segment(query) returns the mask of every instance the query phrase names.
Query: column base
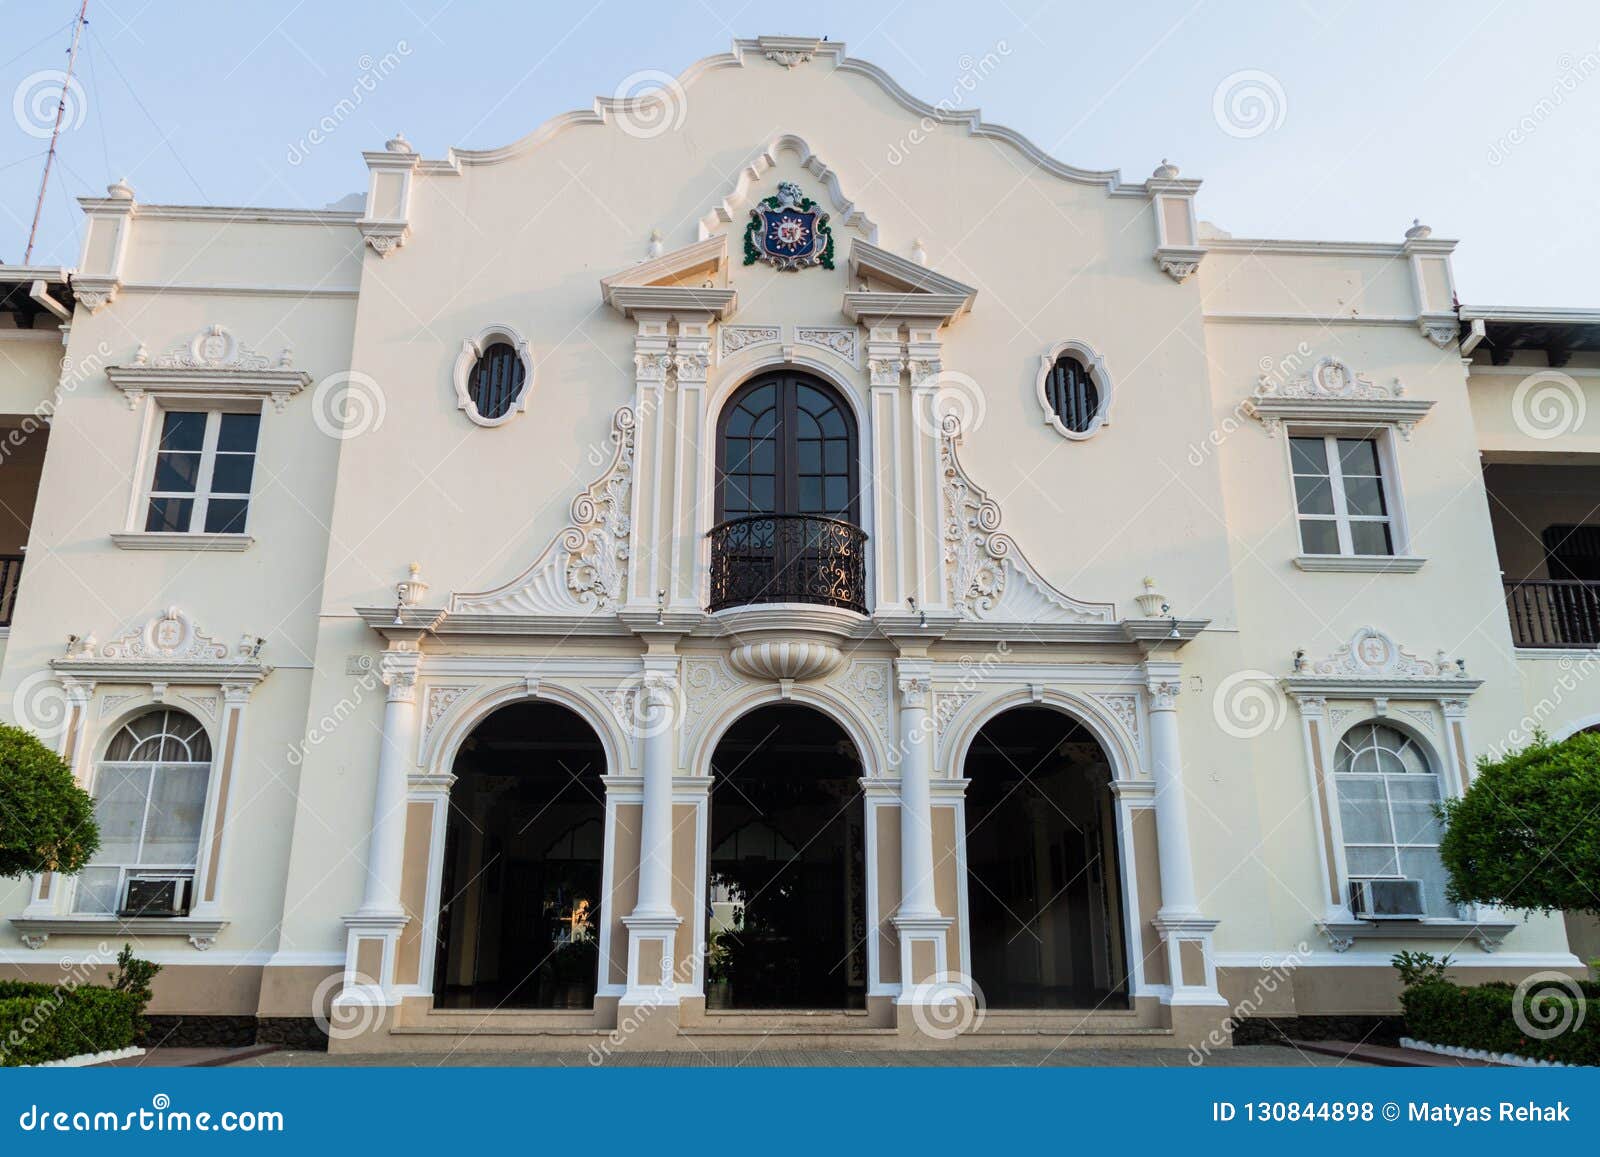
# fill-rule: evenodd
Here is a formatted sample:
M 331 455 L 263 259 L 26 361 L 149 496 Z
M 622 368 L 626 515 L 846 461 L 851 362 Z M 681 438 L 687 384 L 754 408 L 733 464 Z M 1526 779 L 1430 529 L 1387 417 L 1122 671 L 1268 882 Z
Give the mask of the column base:
M 348 932 L 343 986 L 334 999 L 334 1007 L 361 1005 L 398 1005 L 400 998 L 395 982 L 396 950 L 400 933 L 410 920 L 404 912 L 379 912 L 356 912 L 343 918 Z
M 619 1000 L 619 1014 L 631 1007 L 677 1005 L 678 995 L 674 972 L 676 933 L 683 920 L 675 914 L 659 913 L 636 913 L 621 918 L 628 931 L 626 990 Z
M 948 1001 L 956 990 L 971 991 L 966 977 L 950 973 L 947 949 L 947 931 L 953 923 L 953 918 L 935 914 L 900 914 L 892 918 L 899 940 L 902 984 L 895 1004 L 930 1004 Z
M 1218 992 L 1211 934 L 1220 921 L 1202 916 L 1197 912 L 1174 912 L 1160 911 L 1151 922 L 1163 942 L 1167 956 L 1168 972 L 1172 982 L 1170 993 L 1161 999 L 1164 1004 L 1176 1006 L 1226 1006 L 1228 1002 Z

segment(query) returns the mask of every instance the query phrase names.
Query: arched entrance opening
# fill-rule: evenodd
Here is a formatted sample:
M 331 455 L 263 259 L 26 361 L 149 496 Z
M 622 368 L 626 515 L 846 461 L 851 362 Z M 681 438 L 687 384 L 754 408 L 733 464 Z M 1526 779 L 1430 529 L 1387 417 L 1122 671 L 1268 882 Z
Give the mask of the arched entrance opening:
M 708 875 L 707 1008 L 715 1010 L 763 1008 L 804 1009 L 865 1008 L 867 921 L 860 758 L 852 741 L 839 725 L 817 710 L 798 704 L 778 704 L 754 710 L 729 728 L 713 752 Z
M 590 1008 L 596 992 L 603 875 L 605 754 L 591 726 L 569 709 L 554 703 L 526 701 L 499 708 L 469 734 L 456 757 L 447 824 L 436 954 L 435 1005 L 442 1008 Z
M 1108 757 L 1090 731 L 1067 715 L 1046 706 L 1025 706 L 1004 712 L 982 727 L 966 756 L 964 774 L 970 781 L 965 798 L 971 974 L 990 1008 L 1090 1008 L 1127 1000 L 1128 987 L 1115 806 Z

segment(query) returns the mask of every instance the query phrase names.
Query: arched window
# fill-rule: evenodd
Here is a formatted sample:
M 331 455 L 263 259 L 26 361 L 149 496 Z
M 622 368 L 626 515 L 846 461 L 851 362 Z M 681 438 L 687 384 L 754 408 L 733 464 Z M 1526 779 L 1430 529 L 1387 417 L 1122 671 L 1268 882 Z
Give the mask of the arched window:
M 817 603 L 865 612 L 865 535 L 859 527 L 857 434 L 854 418 L 846 402 L 832 387 L 809 375 L 786 370 L 760 376 L 743 386 L 724 408 L 718 425 L 716 526 L 712 531 L 711 610 L 754 603 Z
M 197 719 L 177 710 L 156 710 L 133 719 L 113 737 L 95 771 L 93 793 L 102 846 L 78 879 L 75 907 L 81 913 L 171 916 L 188 910 L 191 900 L 189 893 L 197 865 L 212 758 L 210 740 Z
M 1350 728 L 1339 741 L 1335 761 L 1336 783 L 1347 871 L 1354 887 L 1367 880 L 1419 880 L 1424 915 L 1452 918 L 1460 914 L 1444 895 L 1448 878 L 1438 853 L 1442 830 L 1434 811 L 1441 799 L 1440 778 L 1420 744 L 1395 728 L 1370 721 Z
M 725 408 L 720 422 L 718 509 L 719 521 L 750 515 L 816 515 L 854 523 L 858 521 L 856 429 L 850 409 L 834 389 L 808 375 L 785 371 L 759 377 L 742 387 Z

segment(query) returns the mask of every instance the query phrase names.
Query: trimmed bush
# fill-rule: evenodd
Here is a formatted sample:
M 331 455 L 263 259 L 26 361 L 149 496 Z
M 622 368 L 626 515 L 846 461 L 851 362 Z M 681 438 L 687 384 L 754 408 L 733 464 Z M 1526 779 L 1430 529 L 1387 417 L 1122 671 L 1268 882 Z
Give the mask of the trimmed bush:
M 1541 734 L 1526 748 L 1496 761 L 1480 760 L 1477 775 L 1462 797 L 1446 801 L 1440 810 L 1448 828 L 1440 845 L 1440 856 L 1451 877 L 1450 899 L 1539 911 L 1566 910 L 1600 912 L 1600 747 L 1600 734 L 1580 733 L 1554 744 Z
M 1565 999 L 1557 989 L 1534 989 L 1522 995 L 1524 1006 L 1522 1021 L 1535 1029 L 1571 1020 L 1571 1027 L 1547 1039 L 1531 1036 L 1517 1022 L 1518 991 L 1506 983 L 1492 983 L 1466 988 L 1442 979 L 1428 979 L 1406 988 L 1401 997 L 1409 1037 L 1437 1045 L 1448 1045 L 1579 1065 L 1600 1065 L 1600 984 L 1585 981 L 1579 985 L 1583 996 L 1574 998 L 1564 1013 L 1558 1002 Z M 1528 1013 L 1529 1004 L 1541 1009 L 1543 1015 Z
M 84 1054 L 127 1048 L 135 1042 L 142 1002 L 130 992 L 86 985 L 75 987 L 0 980 L 0 1066 L 35 1064 Z
M 0 723 L 0 797 L 6 804 L 0 811 L 0 878 L 19 878 L 46 870 L 72 874 L 82 869 L 99 847 L 99 833 L 93 817 L 93 800 L 75 781 L 67 765 L 31 732 Z

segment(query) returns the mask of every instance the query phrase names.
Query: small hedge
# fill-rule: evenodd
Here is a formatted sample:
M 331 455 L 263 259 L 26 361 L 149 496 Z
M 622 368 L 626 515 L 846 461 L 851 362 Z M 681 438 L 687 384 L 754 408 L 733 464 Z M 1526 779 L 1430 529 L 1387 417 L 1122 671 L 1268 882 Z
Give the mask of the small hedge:
M 1580 982 L 1582 1004 L 1570 1010 L 1572 1026 L 1547 1040 L 1529 1036 L 1517 1023 L 1515 1004 L 1518 992 L 1509 984 L 1496 982 L 1473 987 L 1462 987 L 1442 979 L 1430 979 L 1406 988 L 1401 997 L 1409 1037 L 1437 1045 L 1448 1045 L 1578 1065 L 1600 1065 L 1600 983 Z M 1569 1017 L 1558 1014 L 1553 1024 L 1548 1017 L 1559 996 L 1537 990 L 1524 996 L 1525 1004 L 1541 1002 L 1545 1016 L 1523 1014 L 1522 1020 L 1531 1025 L 1552 1027 Z
M 82 1054 L 121 1049 L 133 1045 L 140 1027 L 141 997 L 127 991 L 86 985 L 72 986 L 0 980 L 0 1066 L 16 1066 L 59 1060 Z

